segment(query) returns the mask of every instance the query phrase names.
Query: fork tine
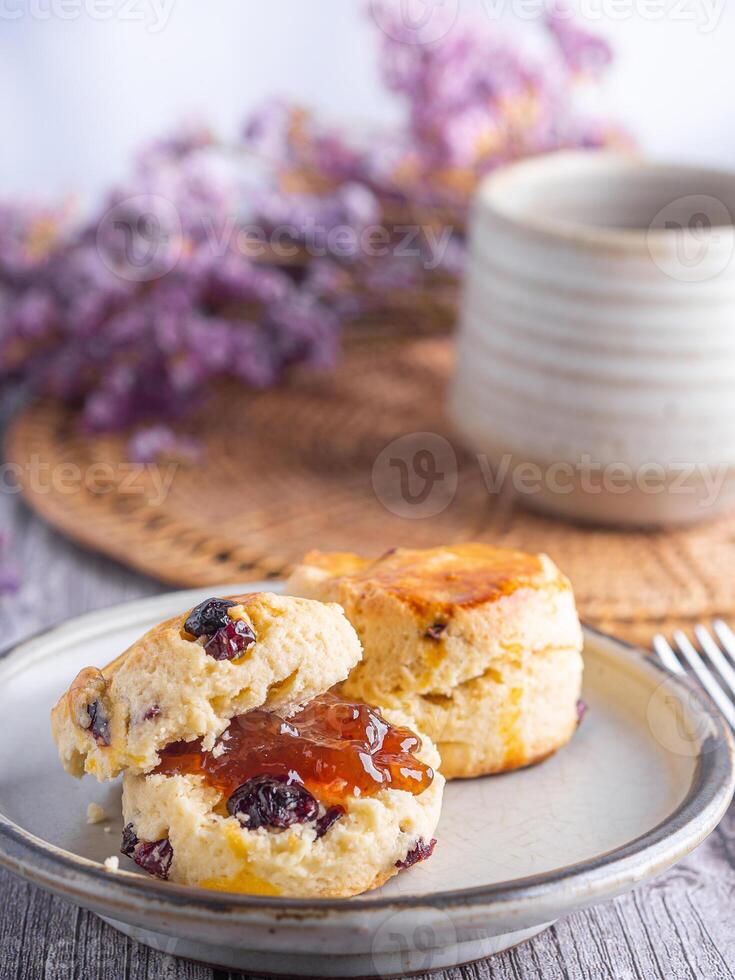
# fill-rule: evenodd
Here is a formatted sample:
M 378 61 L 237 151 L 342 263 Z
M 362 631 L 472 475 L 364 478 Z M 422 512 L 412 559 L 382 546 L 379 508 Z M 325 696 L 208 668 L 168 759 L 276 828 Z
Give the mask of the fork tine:
M 676 674 L 683 674 L 684 670 L 670 645 L 663 635 L 658 634 L 653 637 L 653 647 L 661 662 L 667 669 Z
M 715 679 L 687 636 L 680 630 L 676 630 L 673 636 L 674 641 L 683 656 L 689 664 L 704 688 L 733 728 L 735 728 L 735 705 L 729 699 Z
M 723 681 L 734 697 L 735 695 L 735 671 L 722 652 L 707 628 L 702 625 L 696 625 L 694 631 L 701 648 L 721 677 L 717 679 Z
M 720 619 L 716 619 L 713 623 L 715 633 L 722 646 L 729 655 L 731 659 L 735 663 L 735 635 L 727 623 Z

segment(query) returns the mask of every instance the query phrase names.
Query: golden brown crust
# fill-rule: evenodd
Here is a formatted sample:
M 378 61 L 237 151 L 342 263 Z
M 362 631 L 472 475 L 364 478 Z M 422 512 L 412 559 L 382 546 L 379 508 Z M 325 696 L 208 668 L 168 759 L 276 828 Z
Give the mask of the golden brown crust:
M 460 609 L 470 609 L 496 601 L 522 588 L 548 587 L 548 576 L 540 557 L 515 550 L 499 548 L 479 543 L 465 543 L 451 546 L 429 549 L 393 549 L 376 559 L 365 559 L 355 554 L 310 552 L 303 558 L 303 564 L 315 566 L 333 578 L 348 578 L 355 588 L 378 589 L 393 596 L 414 610 L 417 615 L 430 619 L 432 615 L 450 618 Z
M 458 685 L 480 676 L 489 669 L 549 648 L 581 648 L 581 632 L 570 584 L 546 555 L 533 556 L 478 543 L 422 550 L 397 549 L 376 560 L 361 560 L 357 556 L 309 554 L 295 570 L 286 588 L 294 594 L 340 602 L 363 643 L 364 659 L 351 673 L 350 681 L 391 691 L 410 691 L 422 694 L 448 694 Z M 347 563 L 354 570 L 343 574 Z
M 364 656 L 341 688 L 347 696 L 403 710 L 431 737 L 442 753 L 442 771 L 450 778 L 506 771 L 527 765 L 566 743 L 573 732 L 582 671 L 582 636 L 570 583 L 546 555 L 530 555 L 475 542 L 442 548 L 393 550 L 377 559 L 363 559 L 355 555 L 311 552 L 295 570 L 288 587 L 295 593 L 340 602 L 363 643 Z

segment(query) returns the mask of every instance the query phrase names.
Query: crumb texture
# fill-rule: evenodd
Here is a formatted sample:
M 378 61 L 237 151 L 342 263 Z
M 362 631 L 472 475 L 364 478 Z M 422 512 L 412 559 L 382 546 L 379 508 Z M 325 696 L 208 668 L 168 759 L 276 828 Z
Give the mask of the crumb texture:
M 362 655 L 358 638 L 338 605 L 262 592 L 234 597 L 231 613 L 251 626 L 257 639 L 235 659 L 217 659 L 206 652 L 203 642 L 183 631 L 189 611 L 157 626 L 103 670 L 85 669 L 52 710 L 52 730 L 64 768 L 76 776 L 91 772 L 101 780 L 111 779 L 125 770 L 142 774 L 158 765 L 160 749 L 172 742 L 203 737 L 209 748 L 228 726 L 230 718 L 258 707 L 291 711 L 345 679 Z
M 312 824 L 295 824 L 284 830 L 248 829 L 228 813 L 220 794 L 194 775 L 124 775 L 123 816 L 141 840 L 170 840 L 174 854 L 168 878 L 178 883 L 242 893 L 299 897 L 349 897 L 379 886 L 399 871 L 399 866 L 421 841 L 431 841 L 439 819 L 444 781 L 438 772 L 430 786 L 418 796 L 404 791 L 387 789 L 372 797 L 347 797 L 344 814 L 319 838 Z M 438 765 L 438 753 L 426 738 L 418 758 L 432 766 Z M 389 719 L 395 724 L 407 725 L 406 717 L 393 713 Z

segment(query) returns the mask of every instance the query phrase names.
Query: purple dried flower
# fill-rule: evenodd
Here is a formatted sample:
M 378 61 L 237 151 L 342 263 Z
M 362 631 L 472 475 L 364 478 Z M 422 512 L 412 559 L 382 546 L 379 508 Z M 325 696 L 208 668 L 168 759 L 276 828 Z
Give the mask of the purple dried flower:
M 6 567 L 0 567 L 0 595 L 4 595 L 15 594 L 18 590 L 20 586 L 20 579 L 16 570 Z
M 267 102 L 252 114 L 245 122 L 242 133 L 244 142 L 252 151 L 280 164 L 290 158 L 291 148 L 292 122 L 297 110 L 284 100 L 272 100 Z
M 20 377 L 33 389 L 50 393 L 82 408 L 84 425 L 91 431 L 117 430 L 143 422 L 180 417 L 214 379 L 229 376 L 259 387 L 274 383 L 287 365 L 303 358 L 317 363 L 331 360 L 336 345 L 337 319 L 313 294 L 300 288 L 286 272 L 268 265 L 257 265 L 237 251 L 237 238 L 227 224 L 231 219 L 228 193 L 191 168 L 162 182 L 146 174 L 141 189 L 167 187 L 172 196 L 159 198 L 154 192 L 125 196 L 121 191 L 109 198 L 113 209 L 69 239 L 35 268 L 32 284 L 18 283 L 0 290 L 0 378 Z M 132 446 L 139 459 L 168 447 L 189 455 L 192 446 L 174 445 L 159 435 Z M 165 164 L 176 169 L 184 164 Z
M 590 124 L 579 118 L 573 98 L 570 73 L 584 72 L 594 78 L 611 59 L 607 44 L 571 24 L 565 8 L 557 7 L 546 22 L 557 47 L 543 59 L 527 57 L 519 46 L 486 26 L 469 20 L 457 22 L 434 44 L 408 43 L 396 3 L 377 3 L 379 23 L 390 27 L 383 32 L 381 69 L 385 84 L 404 101 L 407 123 L 395 149 L 389 141 L 370 153 L 365 171 L 411 199 L 465 206 L 478 178 L 488 170 L 511 159 L 564 146 L 587 145 L 585 133 Z
M 211 129 L 203 122 L 192 121 L 185 124 L 177 131 L 169 134 L 145 147 L 138 156 L 138 162 L 139 166 L 146 169 L 159 167 L 162 163 L 179 161 L 192 154 L 215 145 L 216 141 Z
M 68 230 L 69 219 L 68 208 L 50 209 L 37 204 L 0 202 L 0 285 L 11 283 L 26 282 L 57 248 Z
M 554 38 L 567 65 L 572 71 L 596 78 L 608 67 L 612 60 L 612 50 L 605 40 L 582 29 L 572 21 L 573 13 L 561 5 L 557 5 L 546 17 L 546 25 Z
M 20 585 L 20 580 L 17 570 L 4 564 L 0 564 L 0 596 L 5 595 L 14 594 L 18 589 Z M 6 550 L 5 543 L 5 539 L 0 534 L 0 555 Z
M 135 432 L 128 442 L 128 453 L 131 461 L 144 464 L 156 462 L 162 459 L 172 459 L 190 465 L 201 462 L 203 458 L 204 448 L 198 441 L 186 435 L 178 434 L 167 425 L 155 425 L 142 428 Z
M 532 59 L 487 26 L 461 21 L 423 45 L 394 3 L 371 4 L 381 28 L 381 71 L 384 85 L 402 101 L 405 122 L 396 130 L 360 144 L 297 106 L 272 101 L 249 119 L 243 130 L 243 144 L 253 157 L 266 158 L 273 183 L 243 196 L 244 181 L 205 126 L 188 126 L 144 149 L 128 184 L 112 193 L 97 218 L 74 229 L 66 211 L 0 203 L 0 380 L 22 381 L 28 390 L 53 394 L 81 410 L 84 427 L 93 432 L 145 425 L 132 440 L 131 453 L 139 460 L 192 450 L 159 422 L 180 418 L 218 379 L 231 378 L 253 387 L 272 386 L 293 363 L 330 364 L 335 357 L 341 320 L 377 310 L 404 294 L 461 273 L 465 249 L 460 227 L 443 243 L 441 256 L 428 255 L 425 242 L 410 255 L 398 254 L 400 215 L 417 208 L 419 225 L 431 207 L 449 208 L 461 227 L 471 193 L 482 174 L 512 159 L 565 146 L 602 147 L 617 135 L 609 127 L 582 118 L 573 103 L 571 82 L 581 73 L 595 77 L 611 58 L 608 46 L 570 23 L 566 9 L 557 6 L 546 21 L 554 43 L 545 59 Z M 367 247 L 367 231 L 382 223 L 388 239 L 382 252 Z
M 279 100 L 274 100 L 267 103 L 247 119 L 242 130 L 243 141 L 250 151 L 278 165 L 337 182 L 359 178 L 361 152 L 351 145 L 342 133 L 335 129 L 327 128 L 316 121 L 312 114 L 301 107 Z

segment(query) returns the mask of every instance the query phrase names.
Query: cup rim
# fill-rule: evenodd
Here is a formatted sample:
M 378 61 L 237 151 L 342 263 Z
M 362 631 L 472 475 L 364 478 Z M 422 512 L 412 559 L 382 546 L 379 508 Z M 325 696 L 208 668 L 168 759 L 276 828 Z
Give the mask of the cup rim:
M 600 246 L 650 249 L 652 245 L 670 246 L 676 233 L 668 229 L 620 228 L 579 222 L 572 219 L 542 218 L 529 212 L 507 206 L 508 189 L 523 182 L 538 183 L 556 174 L 577 172 L 581 175 L 597 172 L 658 172 L 709 180 L 732 181 L 735 201 L 735 171 L 706 165 L 681 163 L 642 157 L 633 151 L 590 150 L 559 150 L 516 161 L 488 174 L 479 185 L 474 204 L 476 214 L 491 213 L 506 224 L 526 233 L 530 231 L 542 237 L 590 247 Z M 730 240 L 735 239 L 735 213 L 731 225 L 717 225 L 719 232 Z

